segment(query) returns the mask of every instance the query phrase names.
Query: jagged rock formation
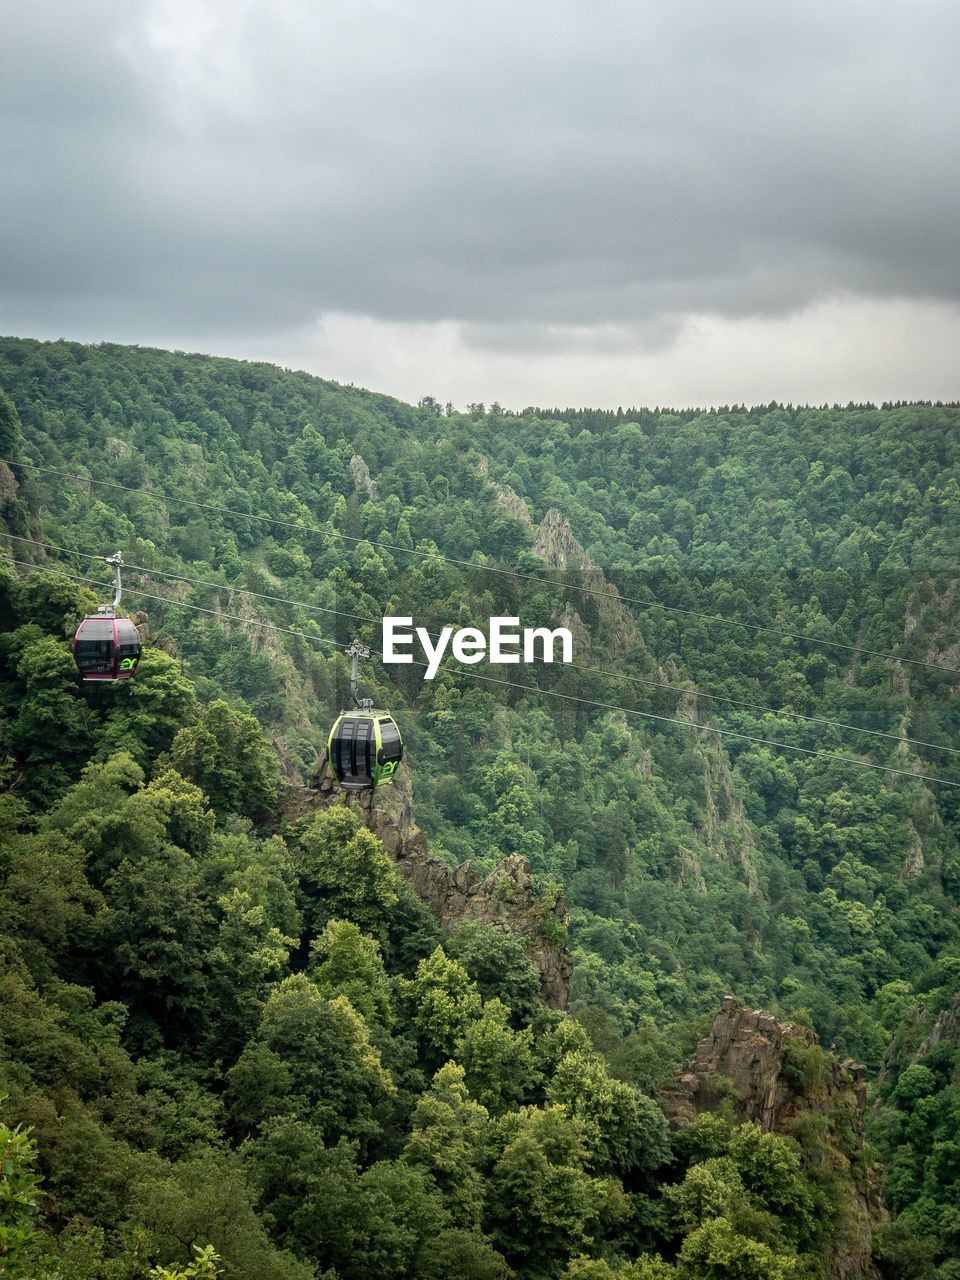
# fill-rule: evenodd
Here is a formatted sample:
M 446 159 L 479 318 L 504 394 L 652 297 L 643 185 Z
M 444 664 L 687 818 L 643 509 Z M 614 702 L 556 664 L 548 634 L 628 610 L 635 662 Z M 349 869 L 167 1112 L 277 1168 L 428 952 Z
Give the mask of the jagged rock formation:
M 573 649 L 578 661 L 588 663 L 593 657 L 592 641 L 589 632 L 577 611 L 568 603 L 564 608 L 558 619 L 558 624 L 568 629 L 572 635 Z
M 739 864 L 746 885 L 753 896 L 761 896 L 757 864 L 758 853 L 755 839 L 741 801 L 736 792 L 728 758 L 719 737 L 706 728 L 696 734 L 696 742 L 693 749 L 702 770 L 704 820 L 701 830 L 707 850 L 712 857 Z M 676 668 L 665 671 L 658 667 L 655 675 L 666 684 L 672 684 L 683 689 L 677 705 L 677 714 L 693 724 L 705 724 L 694 685 L 689 681 L 678 681 Z
M 178 648 L 176 639 L 170 636 L 155 637 L 152 631 L 149 620 L 149 614 L 141 610 L 129 613 L 130 618 L 139 633 L 142 644 L 161 651 L 174 659 L 178 658 Z
M 542 999 L 550 1008 L 567 1008 L 572 961 L 565 934 L 568 920 L 563 893 L 545 897 L 531 874 L 527 858 L 512 854 L 485 877 L 468 862 L 452 868 L 429 851 L 426 837 L 413 820 L 411 780 L 402 771 L 393 785 L 350 795 L 339 789 L 328 768 L 325 750 L 309 787 L 293 787 L 287 794 L 286 813 L 289 818 L 298 818 L 322 806 L 345 803 L 356 809 L 364 823 L 380 840 L 414 890 L 447 929 L 465 921 L 480 921 L 523 936 L 527 954 L 540 970 Z
M 957 581 L 952 579 L 945 587 L 939 587 L 934 579 L 930 579 L 920 583 L 907 606 L 903 636 L 907 639 L 922 622 L 928 630 L 928 646 L 923 660 L 949 668 L 960 667 L 960 632 L 956 626 L 957 600 Z M 954 682 L 954 688 L 960 687 L 960 682 Z
M 569 581 L 582 589 L 595 601 L 600 621 L 613 639 L 621 643 L 638 641 L 639 633 L 631 614 L 620 601 L 615 587 L 608 582 L 602 570 L 593 563 L 574 535 L 568 520 L 555 508 L 550 508 L 538 528 L 532 551 L 551 568 L 561 571 Z
M 699 895 L 704 895 L 707 891 L 700 862 L 696 856 L 685 849 L 679 847 L 678 852 L 680 867 L 677 877 L 677 885 L 681 888 L 690 887 L 692 891 Z
M 817 1035 L 807 1027 L 781 1022 L 766 1012 L 742 1008 L 733 997 L 726 997 L 709 1034 L 698 1042 L 695 1059 L 677 1079 L 677 1089 L 669 1094 L 671 1114 L 680 1122 L 690 1122 L 701 1111 L 714 1109 L 730 1090 L 716 1082 L 721 1077 L 733 1084 L 738 1099 L 738 1118 L 756 1123 L 765 1131 L 785 1131 L 800 1110 L 822 1114 L 835 1105 L 840 1094 L 862 1116 L 865 1093 L 865 1067 L 830 1056 L 830 1074 L 814 1095 L 801 1095 L 784 1068 L 787 1041 L 798 1039 L 809 1045 L 818 1045 Z
M 908 845 L 902 868 L 898 877 L 901 882 L 923 875 L 926 869 L 926 865 L 923 852 L 923 844 L 919 834 L 912 823 L 908 823 Z
M 378 490 L 365 461 L 360 455 L 354 454 L 351 458 L 349 465 L 349 472 L 355 488 L 359 492 L 365 493 L 369 498 L 374 499 L 378 496 Z
M 952 1005 L 940 1013 L 930 1032 L 925 1038 L 915 1052 L 912 1061 L 916 1062 L 938 1044 L 945 1042 L 949 1044 L 960 1045 L 960 991 L 955 995 Z
M 590 575 L 591 580 L 587 585 L 612 593 L 615 589 L 607 583 L 600 569 L 591 561 L 573 534 L 569 521 L 555 508 L 550 508 L 546 513 L 538 529 L 533 548 L 533 552 L 547 563 L 550 567 L 565 571 L 570 570 Z
M 18 496 L 19 488 L 17 481 L 13 472 L 4 462 L 0 461 L 0 511 L 5 511 L 14 504 Z
M 956 992 L 951 1004 L 939 1012 L 931 1026 L 931 1015 L 920 1000 L 909 1007 L 886 1048 L 880 1070 L 875 1083 L 880 1090 L 889 1085 L 893 1077 L 909 1065 L 919 1062 L 939 1043 L 960 1046 L 960 992 Z M 882 1097 L 878 1095 L 873 1108 L 875 1114 L 881 1105 Z
M 695 1058 L 677 1077 L 674 1088 L 663 1093 L 662 1100 L 670 1121 L 680 1128 L 692 1122 L 700 1112 L 716 1110 L 726 1098 L 732 1099 L 738 1121 L 756 1123 L 764 1131 L 788 1135 L 803 1116 L 819 1116 L 825 1126 L 823 1136 L 844 1185 L 843 1219 L 838 1244 L 828 1269 L 837 1280 L 874 1280 L 879 1275 L 872 1260 L 872 1237 L 884 1218 L 873 1172 L 863 1161 L 865 1091 L 865 1067 L 818 1049 L 818 1036 L 808 1028 L 779 1021 L 768 1013 L 741 1007 L 733 997 L 726 997 L 708 1035 L 698 1043 Z M 801 1079 L 791 1057 L 791 1047 L 797 1044 L 816 1051 L 817 1071 L 810 1080 Z
M 528 504 L 510 485 L 496 481 L 489 476 L 489 464 L 487 458 L 481 455 L 476 465 L 477 472 L 487 480 L 494 492 L 496 504 L 510 517 L 517 520 L 529 529 L 533 529 L 533 522 Z

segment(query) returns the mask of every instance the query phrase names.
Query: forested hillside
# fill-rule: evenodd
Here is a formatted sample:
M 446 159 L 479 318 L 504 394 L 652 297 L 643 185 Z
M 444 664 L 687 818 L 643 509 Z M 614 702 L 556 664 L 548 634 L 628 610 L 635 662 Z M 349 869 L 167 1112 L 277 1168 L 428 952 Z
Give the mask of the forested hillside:
M 960 1277 L 960 1026 L 955 1003 L 960 984 L 960 408 L 931 405 L 597 412 L 418 407 L 273 367 L 142 349 L 0 340 L 0 417 L 2 768 L 0 1082 L 7 1159 L 0 1184 L 0 1264 L 49 1280 L 139 1280 L 154 1267 L 230 1277 L 576 1277 L 580 1279 L 838 1276 L 849 1249 L 845 1191 L 877 1161 L 888 1212 L 871 1248 L 884 1276 L 944 1280 Z M 420 668 L 367 664 L 366 689 L 401 725 L 416 818 L 436 856 L 488 872 L 508 854 L 525 855 L 547 898 L 565 891 L 574 964 L 568 1016 L 544 1007 L 522 939 L 476 922 L 445 933 L 353 811 L 333 806 L 292 821 L 283 793 L 311 777 L 347 687 L 340 647 L 356 635 L 378 649 L 381 616 L 405 614 L 432 631 L 517 614 L 526 626 L 562 621 L 575 633 L 575 665 L 461 668 L 449 658 L 431 683 Z M 727 995 L 806 1029 L 867 1068 L 870 1147 L 841 1134 L 841 1114 L 806 1117 L 789 1132 L 762 1132 L 722 1096 L 687 1128 L 669 1130 L 658 1102 Z M 108 591 L 101 556 L 122 550 L 125 605 L 150 638 L 137 678 L 119 689 L 81 687 L 66 643 L 78 618 Z M 822 1099 L 833 1059 L 799 1031 L 783 1059 L 800 1096 Z M 213 1245 L 221 1260 L 189 1262 L 194 1245 Z

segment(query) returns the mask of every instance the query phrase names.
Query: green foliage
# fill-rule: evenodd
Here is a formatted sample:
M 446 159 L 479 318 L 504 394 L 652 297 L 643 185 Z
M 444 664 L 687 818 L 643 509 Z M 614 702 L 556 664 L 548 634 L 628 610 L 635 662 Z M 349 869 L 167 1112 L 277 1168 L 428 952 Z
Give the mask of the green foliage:
M 789 1037 L 785 1043 L 783 1055 L 783 1072 L 786 1078 L 801 1095 L 813 1096 L 825 1085 L 829 1076 L 831 1061 L 829 1055 L 815 1043 L 805 1041 L 801 1036 L 794 1035 Z
M 886 1273 L 893 1277 L 948 1277 L 960 1240 L 954 1207 L 960 1187 L 960 1147 L 956 1140 L 960 1118 L 960 1054 L 954 1012 L 957 1006 L 956 957 L 947 955 L 925 975 L 923 996 L 907 1009 L 888 1050 L 887 1067 L 871 1123 L 870 1136 L 883 1159 L 885 1200 L 896 1216 L 883 1234 L 878 1248 Z
M 31 1274 L 30 1257 L 38 1237 L 37 1221 L 40 1178 L 34 1171 L 36 1149 L 28 1133 L 18 1125 L 12 1128 L 0 1120 L 0 1272 L 14 1280 L 19 1276 L 27 1280 Z
M 471 1099 L 466 1086 L 464 1068 L 450 1061 L 437 1072 L 430 1087 L 418 1100 L 409 1137 L 404 1150 L 404 1159 L 425 1169 L 443 1194 L 452 1221 L 459 1227 L 478 1230 L 481 1224 L 485 1194 L 483 1171 L 485 1138 L 489 1117 L 485 1108 Z
M 306 922 L 311 935 L 319 935 L 329 920 L 339 918 L 352 922 L 365 933 L 379 940 L 387 936 L 391 911 L 401 899 L 404 887 L 397 871 L 378 840 L 361 826 L 354 811 L 343 807 L 335 807 L 316 813 L 300 830 L 294 849 L 296 865 L 306 900 Z
M 329 920 L 320 936 L 311 943 L 312 976 L 320 992 L 328 997 L 343 995 L 363 1017 L 368 1026 L 390 1031 L 395 1022 L 390 986 L 377 942 L 361 933 L 358 927 L 350 921 Z
M 280 1103 L 284 1114 L 303 1115 L 324 1135 L 365 1137 L 372 1132 L 372 1107 L 396 1090 L 360 1014 L 343 995 L 327 1000 L 304 974 L 294 974 L 279 982 L 266 1001 L 256 1039 L 245 1049 L 231 1075 L 236 1094 L 250 1054 L 264 1048 L 283 1063 L 290 1088 Z M 249 1093 L 237 1096 L 237 1108 L 250 1115 L 251 1103 Z
M 454 1046 L 470 1025 L 481 1017 L 482 1003 L 479 993 L 462 966 L 448 958 L 439 945 L 429 957 L 420 961 L 415 976 L 405 986 L 406 1001 L 411 1013 L 411 1021 L 428 1055 L 441 1061 L 452 1054 Z
M 666 1161 L 670 1154 L 666 1120 L 657 1105 L 630 1085 L 609 1076 L 600 1060 L 581 1052 L 571 1052 L 562 1057 L 548 1084 L 546 1092 L 549 1102 L 562 1104 L 581 1121 L 589 1138 L 593 1167 L 601 1171 L 651 1173 Z
M 932 1071 L 925 1065 L 914 1063 L 905 1069 L 898 1078 L 893 1094 L 893 1099 L 901 1110 L 910 1111 L 923 1099 L 934 1093 L 936 1089 L 936 1079 Z
M 261 823 L 273 815 L 280 788 L 280 776 L 276 761 L 254 717 L 234 712 L 225 701 L 217 700 L 208 706 L 192 726 L 179 730 L 167 757 L 171 766 L 202 788 L 216 808 L 221 812 L 241 814 Z
M 723 1216 L 709 1220 L 686 1237 L 680 1252 L 678 1270 L 680 1275 L 691 1280 L 729 1280 L 733 1276 L 738 1280 L 786 1280 L 797 1273 L 796 1259 L 788 1255 L 779 1254 L 764 1243 L 745 1237 Z
M 196 1272 L 195 1246 L 221 1253 L 224 1275 L 266 1275 L 550 1277 L 820 1276 L 843 1230 L 843 1199 L 868 1158 L 841 1108 L 797 1117 L 792 1142 L 734 1125 L 731 1102 L 669 1138 L 651 1094 L 671 1080 L 726 992 L 816 1029 L 823 1043 L 866 1062 L 877 1086 L 871 1130 L 894 1220 L 878 1248 L 888 1275 L 949 1280 L 957 1251 L 957 1048 L 951 1020 L 959 972 L 960 815 L 951 791 L 809 754 L 818 750 L 960 781 L 946 747 L 956 740 L 955 655 L 960 476 L 956 407 L 928 405 L 603 412 L 418 408 L 272 367 L 137 349 L 0 340 L 0 455 L 90 476 L 88 485 L 0 466 L 0 516 L 36 572 L 0 572 L 0 1086 L 11 1094 L 11 1124 L 29 1124 L 45 1179 L 29 1266 L 63 1280 L 140 1280 L 154 1267 Z M 367 671 L 365 692 L 399 716 L 415 781 L 415 815 L 435 852 L 490 873 L 503 853 L 525 854 L 543 890 L 538 908 L 493 877 L 498 925 L 463 924 L 446 937 L 351 808 L 336 806 L 284 827 L 280 775 L 308 778 L 345 691 L 343 662 L 329 650 L 389 611 L 432 628 L 504 614 L 538 626 L 573 619 L 580 668 L 539 667 L 534 682 L 557 698 L 475 682 L 447 663 L 428 685 L 415 670 Z M 96 595 L 50 570 L 39 545 L 114 551 L 173 578 L 126 582 L 124 604 L 149 607 L 138 678 L 115 688 L 80 683 L 66 641 Z M 571 544 L 556 575 L 532 551 L 537 525 L 552 507 L 630 606 L 606 596 Z M 543 1010 L 533 957 L 568 940 L 575 956 L 570 1019 Z M 800 1097 L 825 1106 L 831 1058 L 795 1036 L 785 1048 L 785 1073 Z M 668 723 L 673 715 L 748 735 L 721 740 Z
M 212 1266 L 221 1261 L 225 1275 L 241 1280 L 312 1280 L 313 1269 L 272 1245 L 254 1210 L 245 1175 L 236 1162 L 211 1153 L 180 1162 L 160 1175 L 146 1178 L 137 1186 L 132 1205 L 136 1220 L 146 1228 L 153 1252 L 165 1257 L 179 1259 L 187 1277 L 213 1275 Z M 195 1258 L 197 1239 L 211 1244 Z
M 126 750 L 145 767 L 170 748 L 179 732 L 190 732 L 181 726 L 191 725 L 197 714 L 197 700 L 195 690 L 176 662 L 160 650 L 147 648 L 138 667 L 135 680 L 126 682 L 120 689 L 111 690 L 112 705 L 106 727 L 100 732 L 98 755 L 102 758 Z M 224 766 L 233 769 L 233 763 L 223 759 Z M 196 782 L 200 779 L 184 773 Z
M 529 1027 L 517 1032 L 509 1026 L 509 1009 L 496 997 L 484 1004 L 480 1017 L 467 1021 L 454 1044 L 454 1058 L 463 1065 L 470 1094 L 492 1114 L 498 1114 L 517 1105 L 532 1092 L 534 1067 L 531 1032 Z
M 194 1246 L 196 1258 L 184 1268 L 179 1268 L 175 1270 L 159 1266 L 150 1271 L 151 1280 L 215 1280 L 223 1274 L 218 1264 L 222 1259 L 212 1246 Z
M 560 1105 L 540 1109 L 527 1107 L 507 1114 L 500 1120 L 494 1134 L 495 1153 L 487 1202 L 487 1223 L 493 1238 L 511 1263 L 532 1275 L 548 1274 L 578 1252 L 592 1247 L 595 1241 L 627 1216 L 627 1201 L 621 1186 L 615 1180 L 596 1177 L 587 1172 L 590 1158 L 584 1127 Z
M 451 932 L 444 946 L 447 954 L 462 965 L 484 999 L 499 998 L 520 1021 L 528 1021 L 539 1006 L 540 972 L 526 954 L 522 938 L 503 929 L 473 921 L 458 924 Z
M 284 975 L 288 965 L 289 953 L 297 944 L 297 939 L 286 936 L 275 926 L 270 924 L 266 907 L 253 899 L 250 893 L 236 887 L 217 900 L 222 914 L 217 942 L 209 953 L 211 999 L 219 1012 L 218 1039 L 220 1044 L 241 1047 L 254 1033 L 273 980 Z
M 728 1149 L 730 1158 L 748 1195 L 755 1204 L 776 1215 L 782 1232 L 791 1242 L 803 1247 L 817 1236 L 823 1221 L 818 1221 L 817 1212 L 825 1207 L 816 1200 L 803 1171 L 799 1149 L 794 1142 L 775 1133 L 763 1133 L 756 1125 L 742 1125 L 733 1133 Z

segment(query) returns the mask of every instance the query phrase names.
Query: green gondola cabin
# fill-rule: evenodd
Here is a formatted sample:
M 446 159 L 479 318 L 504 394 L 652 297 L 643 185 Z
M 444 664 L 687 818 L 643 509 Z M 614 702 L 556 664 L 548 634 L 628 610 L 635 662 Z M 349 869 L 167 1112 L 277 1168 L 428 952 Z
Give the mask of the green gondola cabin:
M 349 791 L 370 789 L 391 782 L 403 756 L 403 745 L 399 730 L 395 722 L 387 712 L 375 710 L 344 711 L 333 725 L 328 742 L 328 757 L 330 767 L 343 789 Z

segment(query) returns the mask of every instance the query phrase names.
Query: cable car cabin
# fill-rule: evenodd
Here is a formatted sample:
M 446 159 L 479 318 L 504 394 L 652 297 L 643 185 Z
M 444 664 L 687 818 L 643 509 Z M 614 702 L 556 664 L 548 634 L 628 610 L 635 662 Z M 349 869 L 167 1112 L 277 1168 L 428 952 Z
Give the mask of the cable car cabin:
M 328 756 L 330 767 L 344 789 L 349 791 L 373 788 L 384 783 L 391 783 L 403 755 L 403 745 L 397 725 L 387 713 L 379 711 L 349 711 L 342 713 L 332 728 L 328 743 Z
M 75 661 L 83 681 L 114 681 L 130 679 L 135 675 L 142 653 L 141 636 L 129 618 L 98 615 L 83 618 L 77 631 L 72 646 Z

